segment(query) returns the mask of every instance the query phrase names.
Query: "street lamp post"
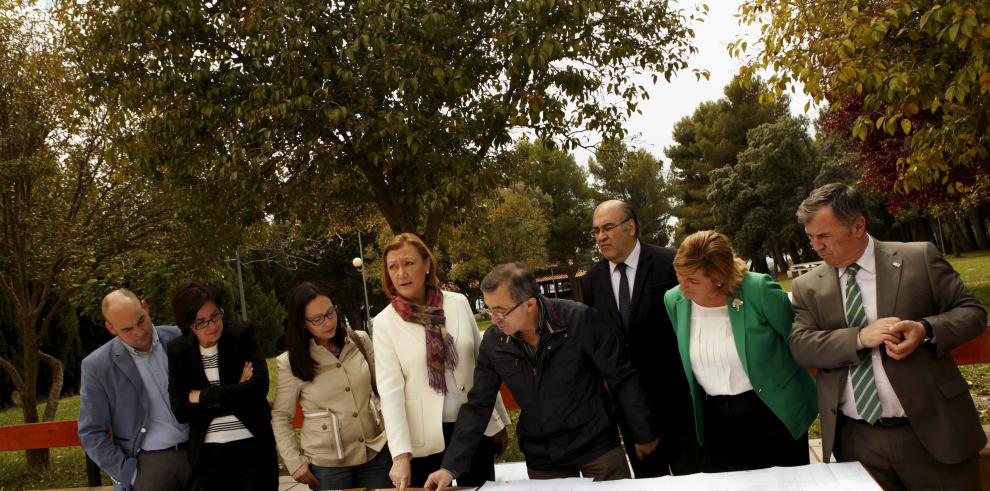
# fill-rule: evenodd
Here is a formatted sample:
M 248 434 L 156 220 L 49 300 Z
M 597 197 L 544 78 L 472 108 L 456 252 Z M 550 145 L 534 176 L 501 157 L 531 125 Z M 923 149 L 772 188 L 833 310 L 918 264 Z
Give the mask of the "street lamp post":
M 354 258 L 352 261 L 352 265 L 356 268 L 360 270 L 362 277 L 362 284 L 364 295 L 365 310 L 366 314 L 367 328 L 369 336 L 373 336 L 373 329 L 370 314 L 370 308 L 368 298 L 366 279 L 363 255 L 363 248 L 360 231 L 358 231 L 359 253 L 359 257 Z
M 247 321 L 246 303 L 242 272 L 241 261 L 238 248 L 236 251 L 236 261 L 238 280 L 238 284 L 241 308 L 241 319 Z

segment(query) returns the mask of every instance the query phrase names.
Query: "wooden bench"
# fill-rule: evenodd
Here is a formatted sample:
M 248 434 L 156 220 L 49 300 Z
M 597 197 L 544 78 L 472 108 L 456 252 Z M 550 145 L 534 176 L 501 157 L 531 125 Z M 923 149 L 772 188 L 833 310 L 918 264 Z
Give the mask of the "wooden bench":
M 990 327 L 978 337 L 958 347 L 950 352 L 958 365 L 964 365 L 990 362 Z M 980 467 L 980 476 L 982 489 L 990 490 L 990 443 L 980 453 L 979 457 Z M 985 424 L 984 429 L 988 436 L 988 440 L 990 440 L 990 426 Z
M 0 426 L 0 451 L 15 451 L 50 448 L 80 446 L 76 420 L 64 420 L 60 421 Z M 90 486 L 101 486 L 101 469 L 86 455 L 86 465 L 87 481 Z
M 34 423 L 0 426 L 0 452 L 7 451 L 20 451 L 38 449 L 81 446 L 78 436 L 78 427 L 77 420 L 61 420 L 50 422 Z M 101 469 L 85 454 L 88 485 L 92 487 L 101 486 L 102 482 Z M 294 427 L 298 428 L 302 426 L 303 416 L 301 408 L 297 402 L 296 412 L 292 422 Z

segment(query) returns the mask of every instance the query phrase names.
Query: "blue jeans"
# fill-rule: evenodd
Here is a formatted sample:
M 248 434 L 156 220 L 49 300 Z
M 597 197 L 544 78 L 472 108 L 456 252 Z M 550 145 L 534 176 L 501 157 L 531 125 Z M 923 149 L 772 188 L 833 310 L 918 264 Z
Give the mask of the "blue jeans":
M 391 455 L 386 444 L 373 459 L 361 465 L 345 467 L 323 467 L 310 464 L 310 471 L 320 483 L 318 487 L 310 487 L 315 490 L 329 490 L 353 488 L 388 488 L 393 487 L 388 474 L 392 463 Z

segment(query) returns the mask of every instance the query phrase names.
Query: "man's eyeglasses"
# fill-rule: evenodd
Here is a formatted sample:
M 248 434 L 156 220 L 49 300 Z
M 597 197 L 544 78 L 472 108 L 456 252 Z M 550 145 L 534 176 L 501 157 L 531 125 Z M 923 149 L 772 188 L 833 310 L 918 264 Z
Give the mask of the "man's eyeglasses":
M 513 307 L 505 311 L 499 311 L 492 309 L 486 309 L 490 314 L 493 320 L 503 320 L 521 305 L 530 299 L 527 298 L 513 306 Z
M 592 237 L 597 237 L 601 231 L 607 233 L 629 221 L 632 217 L 629 217 L 616 224 L 606 224 L 600 227 L 592 227 L 591 232 Z
M 306 321 L 315 326 L 319 326 L 323 324 L 326 320 L 332 319 L 336 317 L 336 307 L 332 307 L 324 313 L 315 315 L 306 319 Z
M 193 330 L 197 331 L 201 330 L 205 328 L 209 325 L 218 325 L 223 316 L 223 309 L 219 307 L 217 311 L 216 311 L 206 319 L 199 319 L 194 322 L 191 326 Z

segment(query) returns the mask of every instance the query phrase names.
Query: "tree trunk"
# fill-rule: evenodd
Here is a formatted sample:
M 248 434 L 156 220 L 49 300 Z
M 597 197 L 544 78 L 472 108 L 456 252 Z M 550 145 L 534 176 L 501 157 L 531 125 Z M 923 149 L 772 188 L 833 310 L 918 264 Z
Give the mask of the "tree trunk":
M 911 220 L 908 224 L 910 232 L 910 241 L 923 242 L 931 241 L 931 235 L 928 231 L 928 227 L 925 226 L 927 219 L 918 218 L 920 219 Z
M 769 268 L 766 259 L 765 255 L 759 252 L 753 254 L 751 260 L 751 271 L 761 273 L 769 273 Z
M 973 244 L 969 235 L 962 225 L 958 213 L 953 213 L 949 215 L 951 217 L 950 224 L 953 242 L 956 245 L 955 250 L 955 255 L 958 256 L 962 253 L 970 252 L 975 248 L 975 244 Z
M 980 213 L 979 207 L 974 206 L 969 209 L 967 214 L 978 248 L 983 250 L 990 249 L 990 236 L 988 233 L 984 220 Z
M 784 257 L 782 250 L 779 246 L 774 246 L 772 253 L 773 253 L 774 260 L 776 272 L 776 276 L 778 276 L 782 273 L 787 271 L 788 265 Z
M 788 254 L 791 259 L 790 263 L 795 264 L 803 262 L 801 257 L 799 253 L 799 248 L 796 244 L 792 242 L 786 249 L 786 253 Z
M 24 423 L 35 423 L 40 422 L 37 405 L 37 388 L 40 351 L 39 352 L 36 334 L 37 317 L 33 319 L 28 316 L 20 316 L 19 320 L 22 326 L 22 350 L 23 356 L 22 375 L 24 383 L 20 395 L 20 401 Z M 50 453 L 48 449 L 34 449 L 25 451 L 27 467 L 30 471 L 35 472 L 47 470 L 50 464 Z

